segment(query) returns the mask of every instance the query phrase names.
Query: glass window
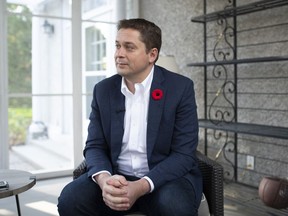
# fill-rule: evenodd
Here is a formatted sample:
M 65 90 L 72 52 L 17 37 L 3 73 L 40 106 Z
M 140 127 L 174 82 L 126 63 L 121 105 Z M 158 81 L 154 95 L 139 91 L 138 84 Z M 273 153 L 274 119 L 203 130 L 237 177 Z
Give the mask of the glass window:
M 86 117 L 88 120 L 91 110 L 92 94 L 94 86 L 95 86 L 95 84 L 102 80 L 106 78 L 106 76 L 87 76 L 86 79 L 86 92 L 88 92 L 91 94 L 87 94 L 87 96 L 85 100 L 86 100 L 86 109 L 85 107 L 86 112 L 84 113 L 86 113 Z
M 0 76 L 0 82 L 9 85 L 4 90 L 5 111 L 0 110 L 0 118 L 6 120 L 1 126 L 1 131 L 8 131 L 0 134 L 5 138 L 0 144 L 0 150 L 9 153 L 9 157 L 0 157 L 0 161 L 4 168 L 7 168 L 9 158 L 9 168 L 27 170 L 37 174 L 37 178 L 41 177 L 41 173 L 45 177 L 55 176 L 55 171 L 58 175 L 70 173 L 76 163 L 82 160 L 83 152 L 82 152 L 87 135 L 88 118 L 91 110 L 92 93 L 94 85 L 100 81 L 116 73 L 113 56 L 115 45 L 116 25 L 115 20 L 116 0 L 100 0 L 96 1 L 84 0 L 80 1 L 64 0 L 42 0 L 38 1 L 24 0 L 3 0 L 8 3 L 0 5 L 1 13 L 5 18 L 0 20 L 1 29 L 5 29 L 6 25 L 3 21 L 7 16 L 7 37 L 2 37 L 7 48 L 7 53 L 1 52 L 0 58 L 4 63 L 4 76 Z M 72 60 L 72 56 L 75 57 L 72 47 L 81 44 L 81 57 Z M 73 37 L 72 45 L 71 29 L 78 28 L 83 37 Z M 81 27 L 77 23 L 72 23 L 71 15 L 73 11 L 73 16 L 82 18 Z M 82 4 L 82 11 L 76 5 L 75 10 L 71 10 L 72 3 Z M 80 118 L 79 113 L 83 115 L 81 124 L 73 120 Z M 82 98 L 78 89 L 82 92 Z M 5 108 L 8 101 L 8 109 Z M 3 6 L 8 7 L 3 10 Z M 6 9 L 6 13 L 2 13 Z
M 30 0 L 22 0 L 22 1 L 24 5 L 26 1 L 26 3 L 33 12 L 34 15 L 40 15 L 59 17 L 71 18 L 71 6 L 72 0 L 60 0 L 62 1 L 56 0 Z
M 8 16 L 7 20 L 8 24 L 8 59 L 9 77 L 8 82 L 9 84 L 8 89 L 9 93 L 31 93 L 32 89 L 31 81 L 32 77 L 32 64 L 31 59 L 32 55 L 31 51 L 32 47 L 31 39 L 32 35 L 32 24 L 31 11 L 26 7 L 21 5 L 9 4 L 7 10 L 16 14 L 12 16 Z
M 36 16 L 35 12 L 48 15 L 62 15 L 58 9 L 68 5 L 68 1 L 42 1 L 37 5 L 27 5 L 7 4 L 8 15 L 7 19 L 8 35 L 7 39 L 8 51 L 8 96 L 9 100 L 8 107 L 9 147 L 10 168 L 28 170 L 32 172 L 39 172 L 56 171 L 64 169 L 71 169 L 73 165 L 73 137 L 72 88 L 71 55 L 71 20 L 57 17 L 49 17 Z
M 98 7 L 101 7 L 108 4 L 108 0 L 83 0 L 82 9 L 83 7 L 82 11 L 85 12 L 83 13 L 88 12 Z
M 89 71 L 96 71 L 105 70 L 106 68 L 106 61 L 105 63 L 106 55 L 106 39 L 99 29 L 97 29 L 97 28 L 93 26 L 86 29 L 86 35 L 85 33 L 86 39 L 86 70 Z

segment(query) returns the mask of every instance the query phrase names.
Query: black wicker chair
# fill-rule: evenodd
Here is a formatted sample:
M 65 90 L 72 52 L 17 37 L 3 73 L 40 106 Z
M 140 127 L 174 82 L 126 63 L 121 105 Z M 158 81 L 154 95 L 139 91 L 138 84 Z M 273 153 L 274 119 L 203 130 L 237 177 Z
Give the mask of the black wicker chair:
M 221 165 L 214 161 L 210 159 L 206 156 L 199 152 L 197 152 L 197 156 L 199 163 L 199 167 L 201 171 L 203 178 L 203 191 L 207 200 L 209 208 L 210 214 L 212 216 L 223 216 L 224 214 L 224 207 L 223 184 L 223 168 Z M 85 159 L 73 172 L 73 179 L 77 178 L 81 175 L 86 172 L 86 168 L 87 170 Z

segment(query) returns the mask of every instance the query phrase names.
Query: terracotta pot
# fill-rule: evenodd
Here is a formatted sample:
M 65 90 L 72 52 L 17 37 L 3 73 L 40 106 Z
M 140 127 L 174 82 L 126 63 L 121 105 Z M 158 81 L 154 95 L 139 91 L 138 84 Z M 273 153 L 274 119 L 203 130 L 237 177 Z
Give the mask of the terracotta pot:
M 288 180 L 275 177 L 264 177 L 261 181 L 259 185 L 259 190 L 258 190 L 260 198 L 263 202 L 266 205 L 275 208 L 279 209 L 286 208 L 288 207 Z

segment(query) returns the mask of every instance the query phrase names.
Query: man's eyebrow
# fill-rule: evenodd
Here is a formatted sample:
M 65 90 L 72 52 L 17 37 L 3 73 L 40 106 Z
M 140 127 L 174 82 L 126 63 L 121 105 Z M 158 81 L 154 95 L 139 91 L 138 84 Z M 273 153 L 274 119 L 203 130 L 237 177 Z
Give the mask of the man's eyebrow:
M 135 43 L 128 41 L 124 41 L 123 44 L 128 45 L 132 45 L 136 46 Z M 115 43 L 120 43 L 120 42 L 116 40 Z

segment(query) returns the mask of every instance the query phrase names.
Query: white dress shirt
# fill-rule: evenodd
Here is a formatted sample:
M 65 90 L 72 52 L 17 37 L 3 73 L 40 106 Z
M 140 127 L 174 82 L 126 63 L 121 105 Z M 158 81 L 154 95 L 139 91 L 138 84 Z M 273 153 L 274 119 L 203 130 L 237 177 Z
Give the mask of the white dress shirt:
M 148 163 L 147 158 L 147 144 L 146 140 L 147 132 L 147 120 L 148 110 L 150 91 L 154 70 L 154 66 L 150 73 L 142 83 L 135 83 L 135 92 L 134 94 L 130 92 L 125 82 L 124 78 L 122 78 L 121 92 L 125 97 L 125 106 L 124 129 L 124 133 L 122 141 L 122 146 L 120 154 L 117 161 L 118 167 L 118 171 L 126 175 L 135 176 L 141 178 L 143 177 L 149 182 L 151 191 L 154 189 L 154 185 L 150 178 L 145 176 L 149 171 Z

